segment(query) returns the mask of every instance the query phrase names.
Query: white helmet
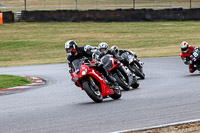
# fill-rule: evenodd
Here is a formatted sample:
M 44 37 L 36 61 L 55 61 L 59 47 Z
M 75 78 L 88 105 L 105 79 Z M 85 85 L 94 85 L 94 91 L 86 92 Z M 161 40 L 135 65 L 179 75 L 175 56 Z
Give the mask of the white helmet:
M 108 44 L 105 42 L 101 42 L 98 46 L 98 48 L 101 53 L 106 54 L 108 51 Z M 104 51 L 101 50 L 104 49 Z

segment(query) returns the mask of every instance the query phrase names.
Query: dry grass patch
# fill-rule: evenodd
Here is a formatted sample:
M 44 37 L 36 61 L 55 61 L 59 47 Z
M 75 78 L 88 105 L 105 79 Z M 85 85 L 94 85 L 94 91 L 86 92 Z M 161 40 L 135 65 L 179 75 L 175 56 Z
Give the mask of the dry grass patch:
M 179 46 L 171 46 L 167 47 L 161 47 L 145 48 L 140 48 L 130 49 L 128 50 L 137 51 L 137 53 L 139 56 L 139 58 L 142 54 L 142 57 L 149 57 L 150 54 L 152 58 L 153 57 L 159 57 L 172 56 L 176 56 L 180 55 L 180 50 Z
M 191 44 L 199 44 L 200 22 L 196 21 L 189 21 L 185 22 L 126 22 L 118 23 L 120 22 L 104 23 L 85 22 L 81 23 L 16 23 L 10 24 L 0 25 L 0 66 L 23 65 L 32 64 L 49 63 L 66 62 L 66 55 L 64 47 L 64 43 L 68 40 L 74 39 L 80 46 L 84 46 L 88 44 L 93 46 L 97 46 L 100 42 L 104 41 L 108 43 L 110 48 L 113 45 L 117 45 L 121 49 L 129 49 L 134 51 L 141 57 L 175 56 L 179 56 L 180 54 L 179 44 L 184 40 L 189 42 Z
M 127 132 L 123 132 L 126 133 L 199 133 L 200 129 L 200 122 L 194 122 L 192 123 L 183 124 L 179 125 L 171 126 L 160 128 L 151 129 L 139 131 Z

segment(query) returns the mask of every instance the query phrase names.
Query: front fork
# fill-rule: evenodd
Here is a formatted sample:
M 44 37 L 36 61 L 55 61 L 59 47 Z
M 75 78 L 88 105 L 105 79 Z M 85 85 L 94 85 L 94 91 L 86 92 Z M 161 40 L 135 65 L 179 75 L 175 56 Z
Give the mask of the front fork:
M 90 83 L 95 90 L 95 91 L 99 91 L 99 86 L 98 88 L 94 81 L 92 77 L 90 76 L 89 75 Z

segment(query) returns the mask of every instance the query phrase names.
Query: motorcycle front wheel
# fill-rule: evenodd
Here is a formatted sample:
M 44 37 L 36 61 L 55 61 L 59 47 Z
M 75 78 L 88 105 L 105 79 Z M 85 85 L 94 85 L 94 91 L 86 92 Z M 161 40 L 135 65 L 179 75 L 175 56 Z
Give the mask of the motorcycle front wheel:
M 89 81 L 84 81 L 83 83 L 83 87 L 85 90 L 85 91 L 90 98 L 95 102 L 97 103 L 101 103 L 103 100 L 103 99 L 102 95 L 100 91 L 95 91 L 95 89 L 91 86 L 93 85 L 90 85 Z
M 123 89 L 127 91 L 128 90 L 130 90 L 130 86 L 128 85 L 127 84 L 124 80 L 124 79 L 121 78 L 117 75 L 114 76 L 117 81 L 117 82 Z
M 145 79 L 145 74 L 139 70 L 136 66 L 132 65 L 131 64 L 131 68 L 135 70 L 135 74 L 141 78 L 141 79 Z

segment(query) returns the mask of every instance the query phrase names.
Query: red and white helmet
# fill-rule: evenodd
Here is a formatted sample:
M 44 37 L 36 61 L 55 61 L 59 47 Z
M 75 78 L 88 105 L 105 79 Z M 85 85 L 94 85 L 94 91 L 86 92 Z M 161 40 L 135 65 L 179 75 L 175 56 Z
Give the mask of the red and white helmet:
M 181 51 L 185 53 L 188 53 L 189 49 L 189 44 L 185 41 L 183 41 L 180 46 L 181 47 Z

